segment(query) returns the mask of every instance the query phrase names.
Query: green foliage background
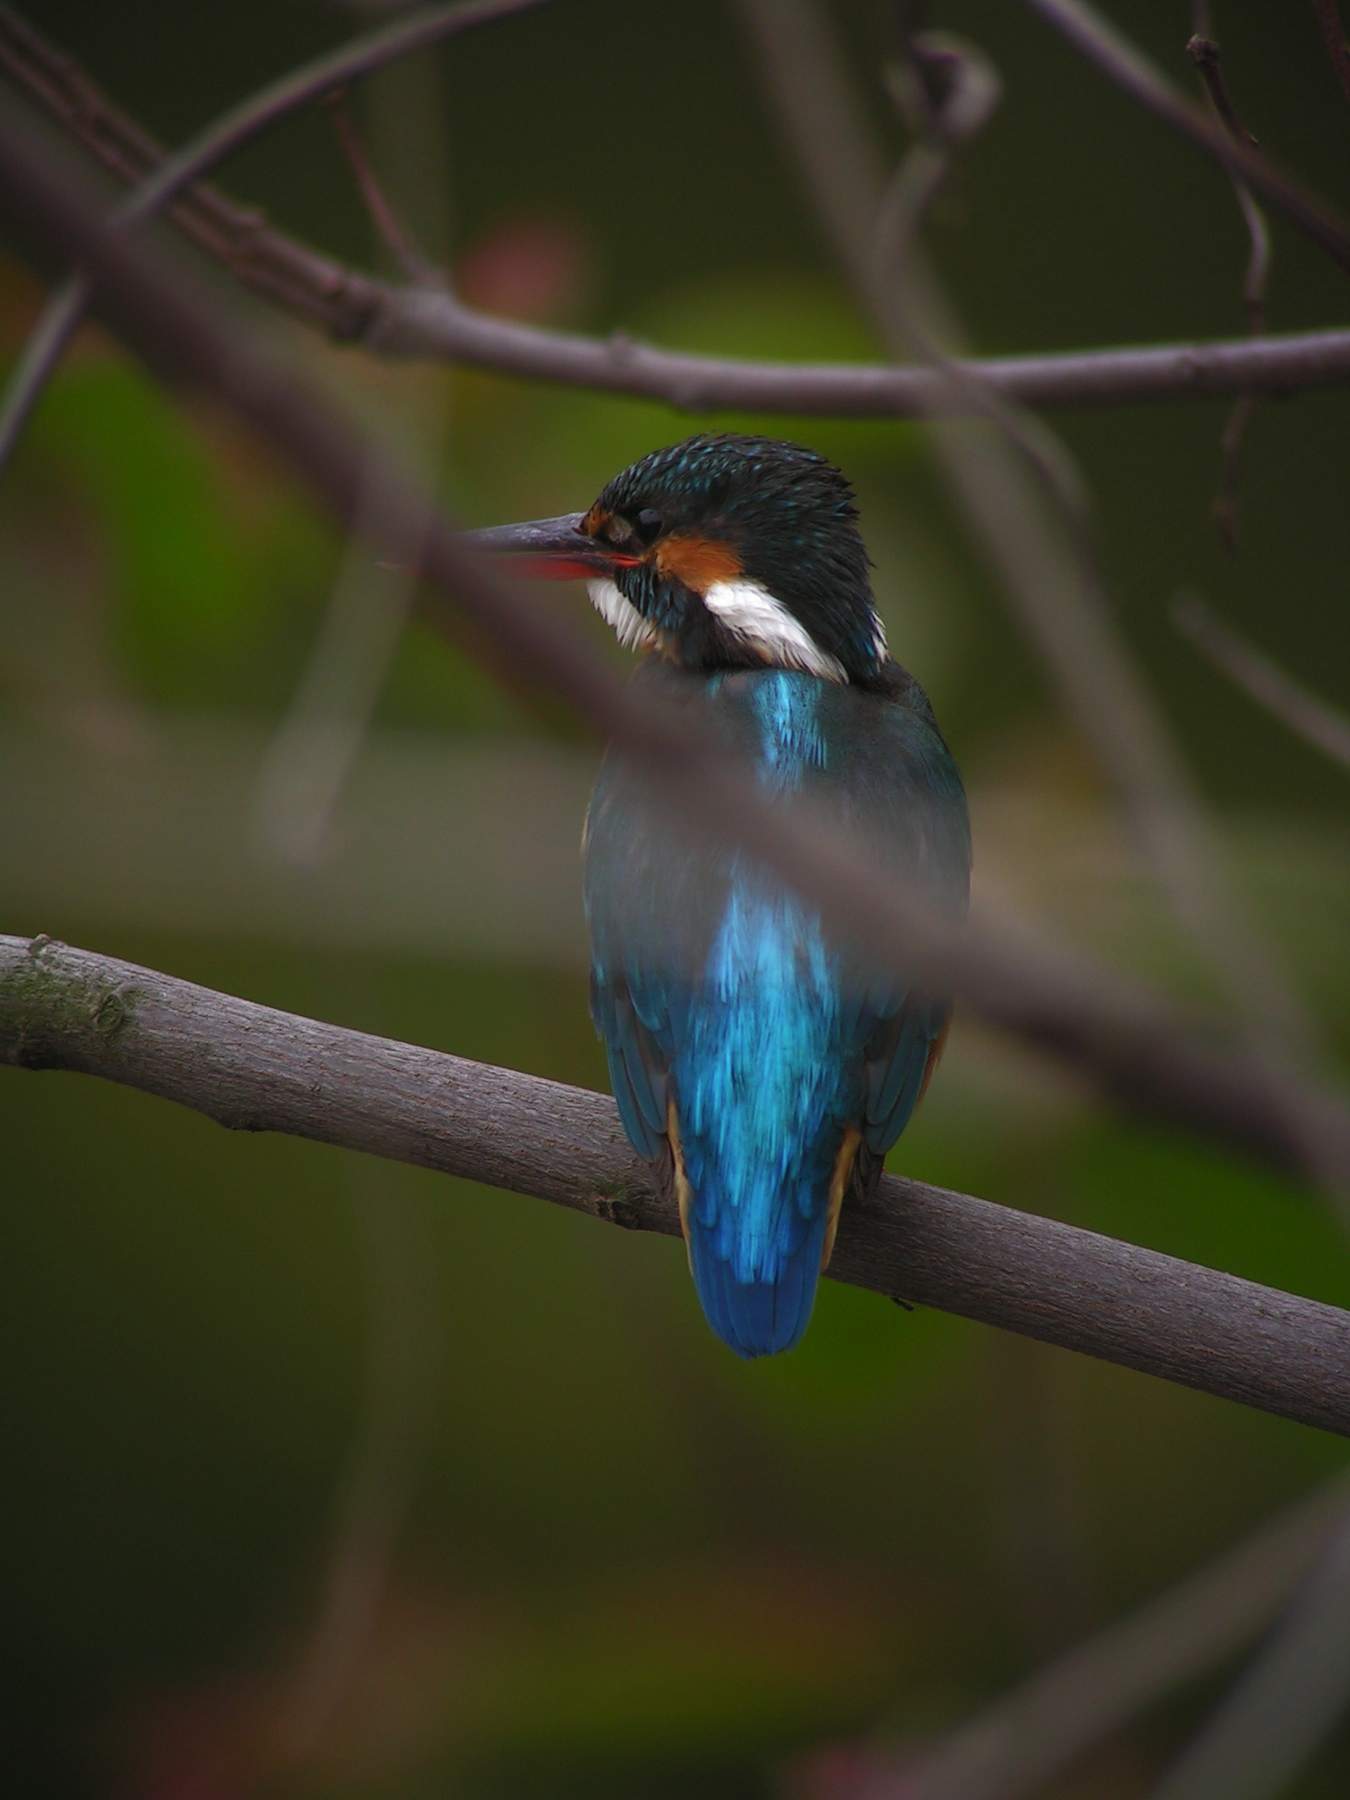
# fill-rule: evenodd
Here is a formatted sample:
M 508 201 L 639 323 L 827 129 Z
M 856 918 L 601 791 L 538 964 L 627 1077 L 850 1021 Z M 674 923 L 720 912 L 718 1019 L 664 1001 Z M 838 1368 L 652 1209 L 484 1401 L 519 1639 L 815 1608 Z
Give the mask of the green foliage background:
M 906 1752 L 1197 1563 L 1344 1461 L 1335 1441 L 1165 1385 L 827 1283 L 804 1348 L 770 1365 L 740 1366 L 702 1326 L 677 1246 L 605 1230 L 541 1204 L 291 1141 L 230 1135 L 188 1113 L 87 1079 L 0 1077 L 6 1642 L 24 1690 L 11 1790 L 152 1795 L 847 1794 L 874 1759 Z M 343 548 L 267 460 L 213 416 L 169 401 L 101 333 L 83 335 L 0 488 L 0 930 L 55 935 L 282 1007 L 599 1087 L 604 1067 L 589 1026 L 574 841 L 596 752 L 573 722 L 507 698 L 436 638 L 408 630 L 320 854 L 297 859 L 268 831 L 266 752 L 309 660 Z M 727 7 L 563 1 L 370 83 L 362 116 L 403 211 L 485 303 L 688 348 L 807 359 L 874 355 L 814 228 Z M 1345 1047 L 1344 781 L 1224 684 L 1172 630 L 1175 594 L 1194 590 L 1330 698 L 1345 701 L 1345 396 L 1334 392 L 1261 407 L 1244 462 L 1241 554 L 1226 556 L 1209 521 L 1221 404 L 1116 407 L 1058 421 L 1091 482 L 1117 617 L 1219 815 L 1233 870 L 1337 1051 Z M 1225 180 L 1100 83 L 1020 8 L 973 0 L 937 10 L 995 56 L 1007 95 L 941 212 L 933 247 L 985 353 L 1240 333 L 1244 235 Z M 894 649 L 925 681 L 973 790 L 978 875 L 1066 934 L 1177 993 L 1207 984 L 1123 832 L 1116 804 L 969 546 L 912 426 L 721 418 L 806 438 L 855 477 Z M 893 1160 L 904 1171 L 1345 1304 L 1345 1247 L 1316 1198 L 1198 1145 L 1113 1118 L 1059 1070 L 961 1020 L 934 1096 Z M 379 367 L 223 292 L 242 318 L 367 415 L 430 444 L 433 475 L 459 518 L 482 523 L 579 507 L 630 458 L 693 427 L 666 409 L 436 369 Z M 208 8 L 45 0 L 38 21 L 165 139 L 176 141 L 258 82 L 337 39 L 349 18 L 316 0 Z M 1349 118 L 1306 9 L 1217 9 L 1233 92 L 1260 139 L 1343 202 Z M 223 179 L 285 225 L 356 259 L 371 247 L 326 119 L 299 118 L 238 159 Z M 1138 1795 L 1216 1694 L 1216 1677 L 1115 1737 L 1056 1792 Z M 1287 329 L 1345 320 L 1344 276 L 1278 222 L 1270 322 Z M 885 141 L 884 7 L 835 8 Z M 1127 21 L 1182 82 L 1188 10 L 1151 0 Z M 0 345 L 15 355 L 40 294 L 17 254 L 0 263 Z M 336 1544 L 378 1574 L 363 1606 L 331 1613 Z M 1297 1788 L 1311 1799 L 1345 1792 L 1350 1744 L 1342 1739 Z

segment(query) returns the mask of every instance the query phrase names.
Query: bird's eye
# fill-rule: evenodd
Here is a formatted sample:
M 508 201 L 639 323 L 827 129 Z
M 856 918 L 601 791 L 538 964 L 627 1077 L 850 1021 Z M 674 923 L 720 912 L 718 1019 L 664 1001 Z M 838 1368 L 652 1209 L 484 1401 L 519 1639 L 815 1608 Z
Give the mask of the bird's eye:
M 637 534 L 645 544 L 651 544 L 660 533 L 662 528 L 662 518 L 654 509 L 644 508 L 636 516 L 635 527 Z

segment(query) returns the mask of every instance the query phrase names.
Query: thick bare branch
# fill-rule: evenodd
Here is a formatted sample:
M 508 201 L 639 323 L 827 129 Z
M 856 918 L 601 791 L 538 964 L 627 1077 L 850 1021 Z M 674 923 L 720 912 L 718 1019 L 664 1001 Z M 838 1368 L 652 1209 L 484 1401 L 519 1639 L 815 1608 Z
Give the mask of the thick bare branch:
M 835 417 L 927 417 L 952 405 L 951 386 L 929 369 L 883 365 L 759 363 L 666 351 L 619 336 L 606 340 L 525 326 L 479 314 L 439 289 L 391 286 L 358 272 L 270 226 L 257 209 L 238 205 L 210 187 L 194 184 L 174 211 L 176 221 L 200 247 L 250 288 L 338 339 L 387 356 L 439 359 L 515 376 L 660 401 L 690 411 L 744 410 Z M 1350 381 L 1350 330 L 1268 336 L 1259 344 L 1236 340 L 996 358 L 970 365 L 990 387 L 1035 407 L 1085 406 L 1251 392 L 1288 393 Z M 153 139 L 118 109 L 64 56 L 6 8 L 0 8 L 0 67 L 121 179 L 140 180 L 163 154 Z M 25 363 L 44 373 L 54 366 L 74 315 L 68 303 L 59 317 L 53 305 L 44 316 L 45 335 L 31 344 Z M 189 145 L 193 183 L 215 166 L 219 156 L 219 123 Z M 29 374 L 20 399 L 8 401 L 16 420 L 37 395 Z M 7 438 L 0 428 L 0 461 Z
M 476 314 L 440 293 L 385 289 L 386 305 L 373 311 L 362 342 L 381 354 L 442 359 L 517 376 L 666 402 L 677 409 L 696 412 L 736 410 L 832 417 L 930 417 L 952 409 L 949 386 L 925 366 L 762 363 L 665 351 L 619 335 L 608 340 L 533 328 Z M 1350 382 L 1350 330 L 1271 335 L 1259 343 L 1244 339 L 989 358 L 964 365 L 991 388 L 1036 408 L 1080 407 L 1232 394 L 1239 391 L 1286 393 Z
M 283 1013 L 151 971 L 40 939 L 0 938 L 0 1063 L 94 1074 L 176 1101 L 238 1130 L 276 1130 L 404 1161 L 539 1197 L 626 1227 L 678 1234 L 676 1210 L 655 1192 L 649 1167 L 633 1158 L 608 1097 Z M 1350 1313 L 1048 1220 L 914 1182 L 888 1178 L 875 1205 L 848 1209 L 830 1272 L 844 1281 L 1032 1336 L 1324 1428 L 1350 1435 Z
M 963 995 L 984 1017 L 1064 1059 L 1124 1103 L 1297 1168 L 1304 1131 L 1314 1131 L 1339 1169 L 1350 1170 L 1350 1115 L 1339 1096 L 1217 1047 L 1197 1022 L 1072 954 L 1008 929 L 960 930 L 937 918 L 908 887 L 879 875 L 869 846 L 816 809 L 776 807 L 724 746 L 692 737 L 681 720 L 618 683 L 561 619 L 524 602 L 464 549 L 432 502 L 293 372 L 270 359 L 254 334 L 230 328 L 176 268 L 111 229 L 69 179 L 55 173 L 24 131 L 0 112 L 0 201 L 37 239 L 87 266 L 109 321 L 159 372 L 212 396 L 292 470 L 339 521 L 364 530 L 385 553 L 413 564 L 451 606 L 427 607 L 431 621 L 453 630 L 502 680 L 565 697 L 591 725 L 618 743 L 678 817 L 746 851 L 819 908 L 828 922 L 934 986 Z

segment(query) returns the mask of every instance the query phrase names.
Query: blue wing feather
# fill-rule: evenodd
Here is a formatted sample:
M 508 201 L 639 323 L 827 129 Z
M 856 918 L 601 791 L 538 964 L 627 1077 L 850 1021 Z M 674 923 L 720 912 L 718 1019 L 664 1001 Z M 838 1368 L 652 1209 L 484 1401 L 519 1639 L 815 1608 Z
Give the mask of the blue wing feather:
M 872 1152 L 883 1156 L 904 1130 L 917 1104 L 934 1046 L 945 1028 L 949 1007 L 919 998 L 907 1005 L 898 1017 L 886 1021 L 869 1046 L 867 1069 L 867 1099 L 864 1120 L 864 1141 Z
M 638 1155 L 653 1161 L 664 1153 L 666 1124 L 664 1090 L 658 1095 L 652 1076 L 659 1065 L 638 1039 L 644 1029 L 624 987 L 592 977 L 590 1010 L 597 1029 L 605 1044 L 612 1090 L 626 1134 Z

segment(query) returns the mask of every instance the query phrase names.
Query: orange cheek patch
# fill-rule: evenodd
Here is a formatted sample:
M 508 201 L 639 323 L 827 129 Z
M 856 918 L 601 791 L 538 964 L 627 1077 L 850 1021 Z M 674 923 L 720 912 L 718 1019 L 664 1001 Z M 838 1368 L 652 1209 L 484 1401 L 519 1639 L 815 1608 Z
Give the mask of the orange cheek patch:
M 728 544 L 686 534 L 673 534 L 658 544 L 654 562 L 660 574 L 675 578 L 693 592 L 702 595 L 718 582 L 731 582 L 743 573 L 743 565 L 736 551 Z

